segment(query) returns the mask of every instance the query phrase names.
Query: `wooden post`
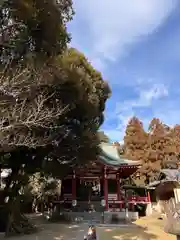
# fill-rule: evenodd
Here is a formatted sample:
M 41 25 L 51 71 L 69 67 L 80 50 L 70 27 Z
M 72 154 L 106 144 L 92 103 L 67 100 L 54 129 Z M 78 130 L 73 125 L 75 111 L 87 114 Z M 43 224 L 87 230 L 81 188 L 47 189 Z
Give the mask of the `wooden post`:
M 108 182 L 106 170 L 106 167 L 104 167 L 104 177 L 103 175 L 104 179 L 104 198 L 106 202 L 106 205 L 105 208 L 107 212 L 109 207 L 108 202 Z
M 151 201 L 150 192 L 148 190 L 147 194 L 148 202 L 151 203 Z
M 76 200 L 76 174 L 74 170 L 73 172 L 72 185 L 72 200 Z
M 120 201 L 121 200 L 120 191 L 120 178 L 119 173 L 116 174 L 117 186 L 117 200 Z M 120 210 L 121 212 L 122 205 L 120 202 Z
M 2 187 L 2 168 L 0 164 L 0 190 Z
M 126 188 L 125 191 L 125 217 L 127 222 L 129 219 L 129 212 L 128 208 L 129 206 L 128 201 Z

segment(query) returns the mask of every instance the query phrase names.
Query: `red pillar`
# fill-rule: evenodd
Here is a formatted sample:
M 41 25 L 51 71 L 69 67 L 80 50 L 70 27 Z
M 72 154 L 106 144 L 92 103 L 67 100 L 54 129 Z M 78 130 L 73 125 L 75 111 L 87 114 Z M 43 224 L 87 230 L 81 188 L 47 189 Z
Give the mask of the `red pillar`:
M 148 190 L 147 194 L 148 202 L 151 202 L 150 192 Z
M 106 167 L 104 167 L 104 177 L 103 175 L 104 179 L 104 198 L 106 202 L 106 207 L 105 205 L 106 212 L 108 209 L 108 182 L 106 170 Z
M 76 175 L 74 170 L 73 172 L 72 185 L 72 200 L 76 200 Z
M 118 172 L 116 176 L 117 184 L 117 200 L 120 201 L 121 200 L 120 191 L 120 177 Z M 122 207 L 122 206 L 121 202 L 120 205 L 120 211 Z

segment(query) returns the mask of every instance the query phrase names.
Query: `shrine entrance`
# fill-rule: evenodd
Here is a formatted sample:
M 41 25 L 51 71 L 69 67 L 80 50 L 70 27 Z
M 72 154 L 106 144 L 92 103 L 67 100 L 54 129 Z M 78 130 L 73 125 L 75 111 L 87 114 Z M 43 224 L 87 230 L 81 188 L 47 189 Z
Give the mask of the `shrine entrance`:
M 85 201 L 92 202 L 90 201 L 100 200 L 101 194 L 101 190 L 100 181 L 97 177 L 97 179 L 88 179 L 85 178 L 81 179 L 77 179 L 76 184 L 77 184 L 77 188 L 76 192 L 77 200 L 81 201 Z
M 78 209 L 80 210 L 87 211 L 98 211 L 98 209 L 99 209 L 102 196 L 101 186 L 99 177 L 96 177 L 92 178 L 77 178 L 76 181 L 76 197 L 78 205 Z

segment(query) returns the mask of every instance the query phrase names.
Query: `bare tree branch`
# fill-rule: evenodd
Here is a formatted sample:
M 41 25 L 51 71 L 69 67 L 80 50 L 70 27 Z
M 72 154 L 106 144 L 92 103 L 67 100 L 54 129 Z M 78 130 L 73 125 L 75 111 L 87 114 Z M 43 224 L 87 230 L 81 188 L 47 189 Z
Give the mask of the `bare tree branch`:
M 32 72 L 27 68 L 25 69 L 20 69 L 16 70 L 14 74 L 8 74 L 8 76 L 4 70 L 0 76 L 0 95 L 1 93 L 0 102 L 0 144 L 2 149 L 4 145 L 5 146 L 27 146 L 29 147 L 42 146 L 46 145 L 52 141 L 55 141 L 57 137 L 56 131 L 58 132 L 62 130 L 64 126 L 63 126 L 59 120 L 61 118 L 70 111 L 70 105 L 63 106 L 59 100 L 54 95 L 54 93 L 48 94 L 48 91 L 43 91 L 43 87 L 49 85 L 45 84 L 42 75 L 37 72 Z M 36 86 L 34 88 L 34 92 L 32 92 L 32 86 Z M 39 91 L 39 87 L 41 87 L 41 91 Z

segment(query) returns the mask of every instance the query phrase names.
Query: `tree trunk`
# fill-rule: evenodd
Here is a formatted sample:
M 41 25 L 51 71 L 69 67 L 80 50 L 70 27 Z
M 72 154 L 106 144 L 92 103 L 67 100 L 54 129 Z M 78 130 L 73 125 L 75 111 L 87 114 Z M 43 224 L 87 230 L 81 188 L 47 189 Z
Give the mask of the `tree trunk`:
M 44 213 L 44 202 L 42 200 L 40 203 L 40 212 L 43 213 Z
M 10 196 L 9 195 L 11 191 L 12 186 L 11 188 L 13 181 L 15 181 L 17 178 L 17 176 L 20 168 L 12 168 L 12 172 L 11 173 L 7 178 L 6 186 L 5 187 L 3 192 L 3 196 L 2 199 L 4 204 L 6 202 L 6 198 Z
M 13 201 L 9 204 L 8 213 L 9 215 L 6 229 L 5 236 L 10 236 L 16 234 L 28 234 L 34 232 L 35 228 L 28 220 L 23 214 L 21 214 L 20 210 L 19 201 L 17 200 Z
M 30 233 L 34 229 L 33 225 L 28 222 L 28 219 L 23 216 L 20 211 L 20 200 L 19 189 L 20 191 L 22 185 L 21 183 L 22 175 L 20 172 L 20 168 L 18 169 L 12 169 L 12 172 L 8 179 L 6 186 L 4 190 L 4 207 L 6 210 L 7 217 L 6 221 L 6 230 L 5 235 L 8 236 L 12 234 L 22 234 Z M 5 201 L 7 197 L 9 198 L 7 202 Z
M 33 199 L 32 208 L 32 212 L 37 213 L 38 211 L 38 207 L 37 198 L 34 197 Z

